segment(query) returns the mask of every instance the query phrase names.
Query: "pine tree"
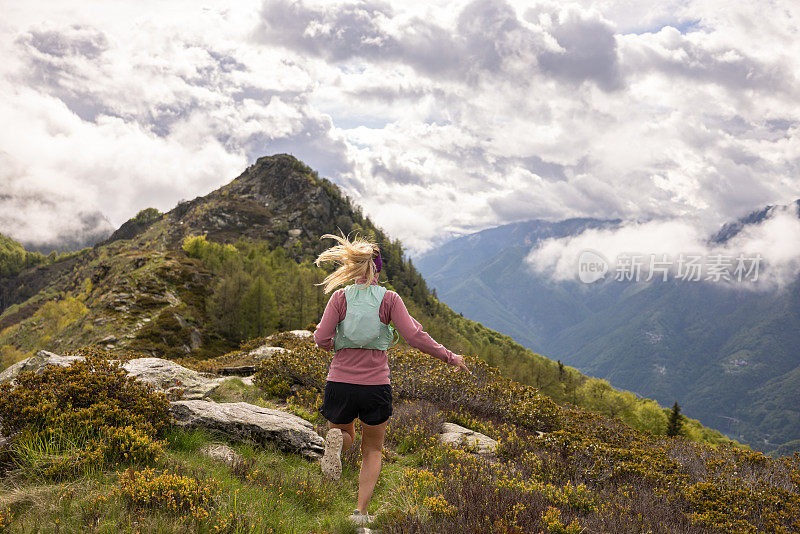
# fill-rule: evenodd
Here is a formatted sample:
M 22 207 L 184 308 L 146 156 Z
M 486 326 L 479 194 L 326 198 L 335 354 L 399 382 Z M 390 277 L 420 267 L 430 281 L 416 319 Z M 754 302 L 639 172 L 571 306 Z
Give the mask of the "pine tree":
M 273 332 L 277 322 L 277 307 L 275 297 L 267 282 L 263 276 L 256 276 L 242 302 L 244 333 L 247 338 L 265 336 Z
M 224 263 L 220 277 L 206 305 L 208 314 L 218 331 L 224 336 L 233 341 L 241 341 L 245 335 L 242 308 L 242 302 L 251 284 L 250 278 L 243 269 L 241 263 L 233 259 L 229 259 Z
M 667 428 L 667 436 L 674 437 L 680 435 L 683 423 L 682 418 L 683 417 L 680 413 L 680 407 L 676 401 L 673 406 L 669 418 Z

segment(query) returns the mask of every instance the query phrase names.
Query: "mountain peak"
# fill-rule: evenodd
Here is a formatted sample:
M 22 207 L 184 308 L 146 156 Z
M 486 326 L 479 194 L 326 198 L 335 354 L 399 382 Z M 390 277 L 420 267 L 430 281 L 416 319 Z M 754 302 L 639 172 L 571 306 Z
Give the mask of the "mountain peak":
M 718 244 L 725 243 L 732 238 L 739 234 L 745 227 L 759 224 L 770 216 L 775 209 L 786 208 L 794 204 L 796 209 L 800 209 L 800 199 L 797 199 L 787 204 L 768 205 L 760 209 L 755 210 L 744 216 L 736 220 L 724 224 L 720 230 L 710 238 L 710 242 Z
M 270 156 L 260 157 L 238 177 L 219 190 L 229 195 L 234 195 L 259 201 L 266 202 L 293 197 L 300 193 L 308 193 L 316 184 L 318 178 L 315 172 L 301 161 L 289 154 L 277 154 Z
M 265 241 L 272 247 L 293 248 L 316 252 L 321 234 L 337 232 L 337 220 L 353 218 L 354 209 L 347 199 L 332 182 L 318 176 L 317 172 L 290 154 L 276 154 L 259 158 L 235 179 L 207 195 L 182 202 L 159 219 L 118 232 L 103 244 L 119 239 L 138 239 L 143 244 L 160 243 L 159 247 L 178 250 L 187 236 L 206 235 L 209 240 L 231 244 L 241 238 Z M 310 246 L 295 247 L 300 241 Z

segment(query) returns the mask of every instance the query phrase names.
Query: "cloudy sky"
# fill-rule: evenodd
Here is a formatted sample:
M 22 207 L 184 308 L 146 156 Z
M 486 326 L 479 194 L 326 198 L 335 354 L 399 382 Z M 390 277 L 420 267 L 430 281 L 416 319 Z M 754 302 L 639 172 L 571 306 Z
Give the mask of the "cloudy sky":
M 114 228 L 146 206 L 165 210 L 230 181 L 259 156 L 289 151 L 345 189 L 378 224 L 417 254 L 445 238 L 513 221 L 586 216 L 644 221 L 689 221 L 693 228 L 709 229 L 766 204 L 786 203 L 800 196 L 800 4 L 793 0 L 678 0 L 476 1 L 326 2 L 276 0 L 223 2 L 197 1 L 0 1 L 0 231 L 30 243 Z

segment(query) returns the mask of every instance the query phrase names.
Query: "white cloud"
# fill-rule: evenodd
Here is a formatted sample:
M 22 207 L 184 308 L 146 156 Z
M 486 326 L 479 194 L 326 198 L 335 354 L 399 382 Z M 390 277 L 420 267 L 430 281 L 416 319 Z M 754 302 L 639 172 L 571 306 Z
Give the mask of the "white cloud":
M 770 290 L 783 287 L 795 279 L 800 271 L 800 220 L 797 203 L 772 209 L 760 223 L 746 225 L 737 233 L 725 241 L 712 240 L 708 231 L 684 220 L 662 220 L 623 224 L 609 228 L 589 229 L 575 236 L 547 239 L 531 249 L 526 259 L 532 272 L 545 275 L 556 281 L 577 281 L 582 252 L 589 251 L 599 253 L 609 266 L 605 281 L 622 280 L 646 281 L 650 278 L 673 280 L 677 278 L 693 282 L 698 278 L 702 281 L 755 290 Z M 693 257 L 703 266 L 695 277 L 679 270 L 681 261 L 688 261 Z M 727 265 L 728 275 L 716 277 L 707 267 L 714 263 Z M 735 272 L 740 255 L 745 269 L 740 275 Z M 638 273 L 629 267 L 639 264 Z
M 149 204 L 164 209 L 231 180 L 260 155 L 290 151 L 346 189 L 384 229 L 418 253 L 442 238 L 518 220 L 580 216 L 637 220 L 683 220 L 704 230 L 767 204 L 785 203 L 800 196 L 800 84 L 800 46 L 796 25 L 800 7 L 790 0 L 776 0 L 766 17 L 760 4 L 718 0 L 634 2 L 630 0 L 385 2 L 380 0 L 207 2 L 202 5 L 182 0 L 165 4 L 150 0 L 131 4 L 60 1 L 9 5 L 0 24 L 0 115 L 7 126 L 0 134 L 0 148 L 22 178 L 0 177 L 4 189 L 17 191 L 21 179 L 33 196 L 60 198 L 56 208 L 62 221 L 78 215 L 80 209 L 102 211 L 115 226 Z M 22 213 L 6 215 L 1 231 L 20 234 L 26 224 Z M 57 227 L 42 221 L 36 235 L 56 234 Z

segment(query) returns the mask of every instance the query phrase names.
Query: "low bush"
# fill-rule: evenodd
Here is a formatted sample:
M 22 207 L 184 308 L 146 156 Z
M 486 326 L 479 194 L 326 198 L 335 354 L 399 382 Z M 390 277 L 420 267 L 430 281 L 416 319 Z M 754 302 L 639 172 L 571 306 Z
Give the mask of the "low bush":
M 800 532 L 800 457 L 779 459 L 725 445 L 715 446 L 638 431 L 619 419 L 567 405 L 559 407 L 535 389 L 500 376 L 497 370 L 480 361 L 468 361 L 472 375 L 461 373 L 417 351 L 401 346 L 388 351 L 395 411 L 387 430 L 387 444 L 400 452 L 415 452 L 417 466 L 401 481 L 379 526 L 383 532 L 540 532 L 570 534 L 580 532 Z M 291 352 L 277 354 L 259 364 L 254 382 L 264 388 L 280 383 L 302 393 L 306 405 L 318 397 L 308 390 L 322 391 L 332 355 L 289 333 L 272 338 Z M 483 433 L 499 441 L 494 455 L 482 456 L 464 447 L 444 446 L 435 438 L 442 421 L 448 420 Z M 345 466 L 356 467 L 357 449 L 342 454 Z
M 559 427 L 559 407 L 532 387 L 520 384 L 500 375 L 498 371 L 481 360 L 470 358 L 468 364 L 473 374 L 464 373 L 416 350 L 401 346 L 388 350 L 394 401 L 422 399 L 443 410 L 466 410 L 478 417 L 499 417 L 526 428 L 543 431 L 552 431 Z M 309 341 L 286 332 L 269 339 L 275 345 L 290 349 L 290 352 L 276 354 L 258 364 L 253 384 L 273 393 L 278 385 L 284 390 L 287 384 L 309 386 L 323 390 L 333 353 L 319 348 Z
M 188 515 L 201 523 L 213 516 L 215 505 L 215 494 L 218 489 L 218 483 L 212 479 L 204 481 L 200 481 L 192 477 L 172 473 L 167 469 L 161 471 L 151 468 L 136 470 L 130 467 L 121 473 L 113 494 L 120 496 L 129 508 L 137 510 L 157 511 L 181 516 Z
M 11 437 L 10 455 L 12 462 L 30 474 L 53 478 L 71 477 L 105 465 L 154 461 L 164 444 L 156 439 L 169 424 L 168 400 L 163 393 L 154 391 L 153 387 L 129 377 L 117 362 L 110 361 L 107 354 L 94 348 L 81 351 L 85 359 L 66 366 L 48 366 L 38 372 L 24 371 L 19 374 L 15 384 L 0 384 L 0 416 L 3 434 Z
M 397 403 L 387 426 L 386 441 L 395 447 L 399 453 L 415 452 L 425 444 L 427 438 L 434 437 L 441 432 L 442 424 L 444 420 L 441 413 L 432 404 L 422 401 Z

